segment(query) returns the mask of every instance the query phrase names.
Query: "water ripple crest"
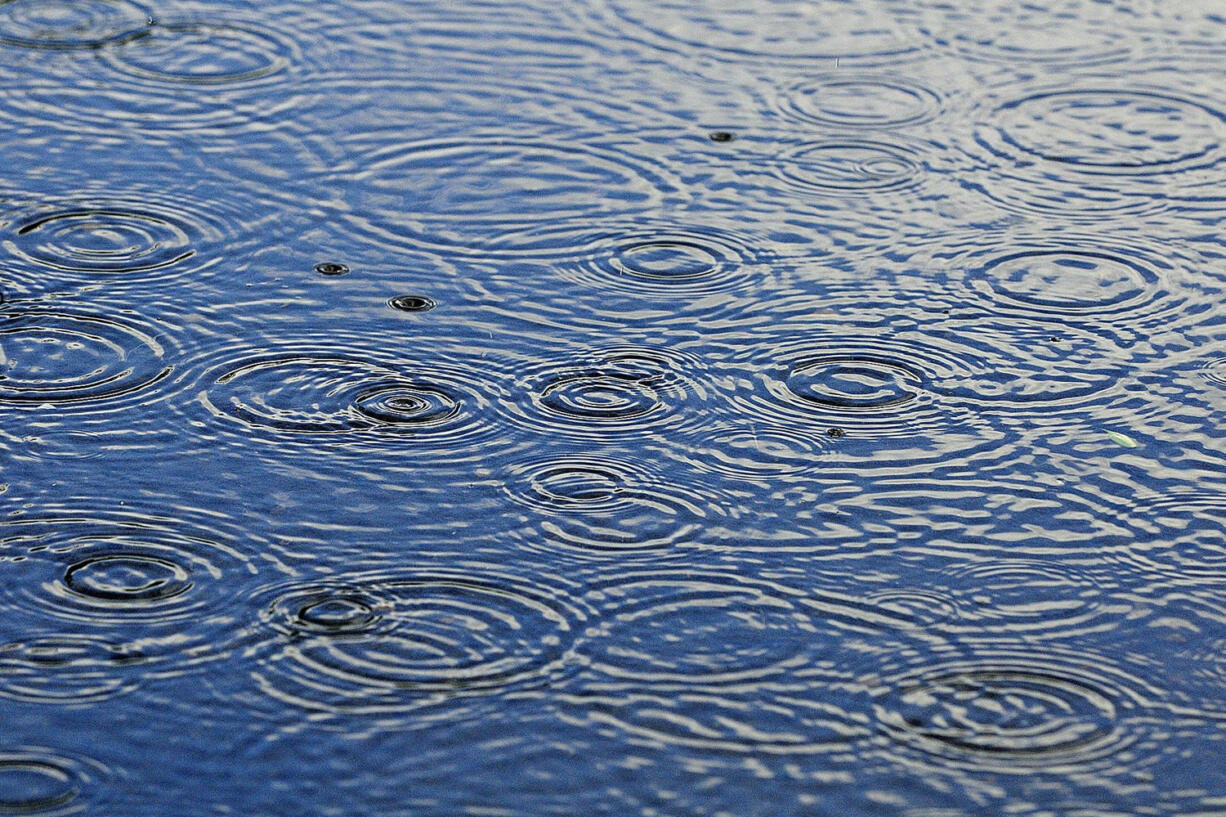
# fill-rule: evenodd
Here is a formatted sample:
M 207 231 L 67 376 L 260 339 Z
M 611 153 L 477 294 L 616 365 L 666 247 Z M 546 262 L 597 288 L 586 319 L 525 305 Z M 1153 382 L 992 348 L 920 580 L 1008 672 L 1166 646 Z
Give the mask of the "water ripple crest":
M 969 655 L 927 656 L 921 665 L 885 674 L 887 685 L 875 706 L 877 723 L 894 746 L 915 756 L 915 761 L 923 765 L 1009 775 L 1044 774 L 1121 774 L 1144 767 L 1163 751 L 1158 734 L 1151 734 L 1144 720 L 1150 705 L 1150 691 L 1141 681 L 1103 657 L 1049 648 L 1040 651 L 999 647 L 972 650 Z
M 19 518 L 0 525 L 0 567 L 9 578 L 0 597 L 8 608 L 31 611 L 36 627 L 28 637 L 11 643 L 0 659 L 0 691 L 12 697 L 62 700 L 69 690 L 109 696 L 124 690 L 140 678 L 177 675 L 222 656 L 232 647 L 236 630 L 231 600 L 257 572 L 221 519 L 206 518 L 181 520 L 134 513 L 130 515 L 65 512 L 55 517 Z M 31 667 L 42 663 L 47 669 L 34 680 L 29 677 Z
M 773 0 L 752 8 L 726 0 L 703 0 L 697 3 L 674 0 L 652 3 L 635 0 L 602 0 L 600 12 L 622 36 L 636 33 L 655 47 L 687 54 L 696 49 L 733 59 L 791 59 L 813 61 L 838 58 L 875 63 L 902 59 L 919 48 L 921 37 L 896 20 L 888 1 L 856 2 L 837 0 L 827 9 L 818 9 L 800 0 Z
M 588 351 L 564 362 L 548 361 L 522 373 L 523 397 L 507 405 L 515 419 L 533 431 L 586 439 L 607 439 L 610 435 L 637 436 L 663 429 L 687 428 L 702 419 L 700 408 L 707 398 L 707 388 L 700 378 L 706 368 L 699 360 L 678 351 L 641 346 L 618 346 Z
M 249 202 L 236 195 L 226 202 L 204 201 L 184 189 L 169 195 L 148 190 L 125 197 L 105 196 L 69 199 L 24 207 L 9 214 L 10 226 L 0 234 L 0 240 L 16 261 L 6 272 L 20 289 L 39 290 L 67 285 L 94 286 L 102 283 L 159 285 L 170 279 L 190 279 L 192 284 L 199 284 L 222 266 L 221 246 L 231 251 L 242 244 L 240 237 L 260 220 Z
M 253 636 L 257 639 L 254 678 L 260 689 L 274 700 L 294 707 L 325 713 L 392 716 L 430 707 L 457 708 L 469 697 L 493 696 L 540 686 L 561 673 L 585 615 L 582 605 L 568 600 L 561 590 L 507 574 L 467 568 L 355 575 L 312 584 L 268 587 L 256 594 L 262 623 Z
M 0 645 L 0 696 L 27 703 L 63 705 L 73 707 L 89 707 L 99 702 L 131 691 L 137 687 L 137 675 L 147 660 L 138 643 L 123 643 L 100 636 L 66 633 L 33 635 Z
M 151 13 L 142 5 L 128 0 L 6 0 L 0 7 L 0 42 L 15 46 L 50 49 L 93 49 L 115 44 L 141 36 Z
M 244 17 L 149 21 L 142 16 L 142 27 L 97 51 L 94 59 L 67 64 L 52 72 L 32 71 L 5 85 L 0 104 L 26 118 L 58 129 L 110 138 L 117 130 L 137 131 L 147 139 L 150 133 L 190 131 L 200 134 L 217 134 L 217 129 L 284 127 L 287 112 L 303 107 L 306 92 L 298 79 L 311 74 L 328 50 L 317 28 L 319 21 L 289 17 L 277 26 Z M 89 5 L 78 1 L 58 6 Z
M 256 438 L 313 453 L 323 443 L 336 452 L 378 452 L 390 457 L 412 453 L 415 460 L 455 461 L 489 454 L 481 445 L 498 435 L 499 427 L 488 414 L 490 399 L 487 377 L 463 364 L 441 358 L 429 361 L 380 353 L 365 354 L 334 346 L 304 342 L 271 349 L 241 350 L 227 353 L 228 361 L 215 365 L 199 384 L 195 399 L 217 426 L 246 439 Z
M 1020 4 L 1003 0 L 982 0 L 954 5 L 937 1 L 916 3 L 920 27 L 935 45 L 971 62 L 1010 68 L 1035 65 L 1076 68 L 1117 63 L 1134 56 L 1139 48 L 1138 38 L 1127 34 L 1140 29 L 1148 9 L 1141 3 L 1118 7 L 1103 7 L 1092 0 L 1069 0 L 1056 4 Z M 1068 25 L 1069 18 L 1076 18 L 1077 25 Z
M 39 308 L 0 313 L 0 404 L 39 412 L 51 405 L 62 411 L 93 411 L 110 409 L 137 396 L 148 402 L 157 388 L 165 388 L 172 369 L 168 350 L 156 329 L 133 322 L 125 315 L 122 319 L 89 314 Z
M 509 498 L 532 510 L 531 529 L 522 536 L 525 547 L 593 558 L 623 558 L 642 552 L 657 557 L 694 536 L 713 505 L 690 489 L 671 483 L 643 464 L 606 457 L 572 455 L 528 462 L 513 466 L 502 485 Z
M 1226 115 L 1216 104 L 1173 89 L 1112 86 L 1088 81 L 1084 87 L 1025 87 L 993 99 L 993 106 L 985 107 L 969 148 L 985 166 L 966 176 L 963 183 L 978 189 L 1006 209 L 1031 214 L 1055 215 L 1080 222 L 1160 212 L 1179 205 L 1216 206 L 1220 201 L 1221 168 L 1226 140 Z
M 1121 556 L 1131 564 L 1150 573 L 1163 574 L 1184 582 L 1216 584 L 1226 577 L 1226 494 L 1195 492 L 1143 497 L 1137 498 L 1134 519 L 1148 530 Z
M 411 251 L 426 248 L 478 253 L 534 250 L 534 243 L 520 234 L 556 220 L 646 214 L 668 202 L 680 202 L 680 188 L 663 167 L 623 149 L 582 144 L 573 139 L 564 141 L 536 140 L 498 136 L 406 143 L 395 133 L 372 133 L 353 140 L 353 149 L 365 153 L 361 172 L 336 178 L 336 186 L 345 191 L 349 223 L 366 238 Z
M 799 122 L 833 128 L 872 129 L 882 130 L 914 126 L 930 121 L 942 112 L 943 99 L 936 91 L 904 75 L 859 71 L 810 75 L 780 91 L 778 102 L 782 114 Z
M 585 220 L 518 234 L 517 245 L 531 248 L 532 260 L 549 260 L 551 271 L 572 282 L 602 290 L 649 297 L 695 297 L 715 292 L 743 290 L 768 284 L 776 279 L 783 258 L 761 238 L 745 231 L 685 222 L 651 224 L 649 220 L 640 219 L 620 225 L 599 226 Z
M 55 750 L 38 747 L 21 747 L 12 749 L 0 749 L 0 812 L 5 813 L 44 815 L 50 817 L 83 813 L 87 810 L 104 805 L 99 790 L 113 776 L 108 768 L 92 760 L 73 757 Z
M 979 422 L 961 399 L 944 397 L 937 386 L 945 382 L 965 380 L 968 366 L 955 347 L 952 351 L 888 337 L 871 337 L 842 332 L 817 335 L 812 332 L 807 340 L 784 339 L 747 350 L 740 353 L 734 379 L 723 391 L 738 414 L 761 424 L 809 436 L 811 449 L 825 449 L 825 462 L 855 462 L 858 467 L 888 463 L 879 450 L 883 445 L 891 448 L 890 464 L 944 459 L 956 452 L 971 452 L 998 442 L 1001 436 Z
M 220 86 L 261 80 L 286 69 L 298 57 L 296 45 L 273 28 L 249 28 L 242 25 L 219 22 L 158 21 L 124 46 L 104 52 L 105 62 L 117 70 L 139 79 L 160 83 Z
M 909 189 L 922 183 L 925 168 L 920 157 L 904 145 L 898 143 L 857 138 L 839 138 L 822 140 L 805 144 L 792 150 L 773 163 L 773 169 L 779 180 L 796 193 L 807 196 L 837 194 L 868 194 Z

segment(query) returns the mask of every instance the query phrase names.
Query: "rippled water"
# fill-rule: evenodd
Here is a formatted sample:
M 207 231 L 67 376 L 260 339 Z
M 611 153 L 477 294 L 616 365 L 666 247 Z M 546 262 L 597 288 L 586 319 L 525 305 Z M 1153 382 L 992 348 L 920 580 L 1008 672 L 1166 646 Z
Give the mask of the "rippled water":
M 1208 0 L 961 0 L 585 0 L 570 2 L 0 0 L 0 109 L 6 124 L 0 222 L 0 813 L 44 815 L 806 815 L 1208 815 L 1226 812 L 1226 251 L 1226 13 Z

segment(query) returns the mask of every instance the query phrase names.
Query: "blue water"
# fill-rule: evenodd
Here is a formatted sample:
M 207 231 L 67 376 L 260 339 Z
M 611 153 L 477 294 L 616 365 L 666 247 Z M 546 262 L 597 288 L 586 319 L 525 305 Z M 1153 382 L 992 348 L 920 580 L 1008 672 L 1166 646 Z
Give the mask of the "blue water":
M 115 816 L 710 817 L 754 815 L 1096 817 L 1226 814 L 1226 89 L 1226 14 L 1217 0 L 955 0 L 526 0 L 156 3 L 133 0 L 6 0 L 0 17 L 0 814 Z

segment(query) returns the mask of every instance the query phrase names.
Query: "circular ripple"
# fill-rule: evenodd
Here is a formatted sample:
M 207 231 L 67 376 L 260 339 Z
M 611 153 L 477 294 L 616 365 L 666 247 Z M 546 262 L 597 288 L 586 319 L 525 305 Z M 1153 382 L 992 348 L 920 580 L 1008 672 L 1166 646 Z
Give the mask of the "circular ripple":
M 534 242 L 522 240 L 519 234 L 562 219 L 590 219 L 644 213 L 662 205 L 678 188 L 663 177 L 661 170 L 626 152 L 574 144 L 494 138 L 404 144 L 399 134 L 367 136 L 373 143 L 356 177 L 351 172 L 336 180 L 336 185 L 347 190 L 351 221 L 365 236 L 413 251 L 428 246 L 481 252 L 531 250 Z
M 125 602 L 162 602 L 191 590 L 190 573 L 174 562 L 151 555 L 127 554 L 109 554 L 86 559 L 71 565 L 65 573 L 64 582 L 71 591 L 80 596 L 101 600 Z
M 1218 387 L 1226 388 L 1226 357 L 1212 359 L 1202 364 L 1199 369 L 1200 375 L 1206 380 Z
M 535 245 L 537 258 L 549 258 L 550 268 L 563 277 L 586 286 L 634 295 L 692 297 L 709 293 L 763 285 L 775 279 L 781 259 L 774 251 L 757 245 L 767 245 L 767 240 L 716 227 L 668 224 L 646 227 L 641 223 L 593 229 L 587 222 L 526 232 L 517 237 L 523 246 Z
M 204 85 L 220 85 L 249 82 L 270 76 L 286 69 L 295 58 L 295 46 L 274 31 L 221 23 L 189 22 L 164 22 L 159 20 L 122 46 L 105 52 L 106 62 L 120 71 L 142 79 L 158 82 Z
M 1136 36 L 1130 36 L 1129 23 L 1138 16 L 1136 8 L 1105 7 L 1093 2 L 1064 2 L 1049 8 L 996 0 L 955 5 L 938 2 L 922 4 L 920 13 L 924 20 L 924 31 L 934 43 L 972 61 L 1002 64 L 1009 67 L 1042 65 L 1083 67 L 1122 61 L 1132 56 L 1136 47 Z
M 1172 173 L 1210 166 L 1222 159 L 1221 145 L 1226 135 L 1226 117 L 1221 112 L 1192 100 L 1156 92 L 1122 89 L 1087 89 L 1041 92 L 1001 105 L 992 113 L 990 126 L 979 131 L 984 143 L 1004 158 L 1026 157 L 1042 159 L 1078 173 L 1143 175 Z
M 319 585 L 293 588 L 274 599 L 263 613 L 265 621 L 286 636 L 297 636 L 314 634 L 337 635 L 367 633 L 373 631 L 391 608 L 385 603 L 358 588 L 339 585 Z
M 828 194 L 832 193 L 863 194 L 911 188 L 920 183 L 924 169 L 921 161 L 907 149 L 896 144 L 847 139 L 808 143 L 773 163 L 774 172 L 789 188 L 803 194 Z
M 9 211 L 9 226 L 0 233 L 0 241 L 11 256 L 10 273 L 21 286 L 33 291 L 62 290 L 64 283 L 96 286 L 103 282 L 112 285 L 154 284 L 173 279 L 187 279 L 190 285 L 222 268 L 222 260 L 246 239 L 258 220 L 251 202 L 226 188 L 223 199 L 198 197 L 194 190 L 131 192 L 126 199 L 104 194 L 95 198 L 71 198 Z
M 661 573 L 631 576 L 597 590 L 592 603 L 610 608 L 603 623 L 591 631 L 584 648 L 595 670 L 614 678 L 650 682 L 704 683 L 735 683 L 766 678 L 804 665 L 809 649 L 819 630 L 797 598 L 727 576 L 687 574 L 677 577 Z
M 786 388 L 792 397 L 823 409 L 851 412 L 877 412 L 897 408 L 918 399 L 922 383 L 921 373 L 900 362 L 863 354 L 823 356 L 798 361 L 791 367 L 785 382 Z
M 64 131 L 110 139 L 118 131 L 160 132 L 177 131 L 207 132 L 211 129 L 251 126 L 265 139 L 271 122 L 277 123 L 275 138 L 314 138 L 319 135 L 301 136 L 303 129 L 283 120 L 288 112 L 305 110 L 313 92 L 307 84 L 290 80 L 308 76 L 314 67 L 306 60 L 323 58 L 328 52 L 326 35 L 318 30 L 322 19 L 293 18 L 292 12 L 278 29 L 247 19 L 155 21 L 97 53 L 97 60 L 82 60 L 62 67 L 73 75 L 30 72 L 4 87 L 0 102 L 7 112 Z M 260 156 L 260 161 L 240 162 L 244 174 L 264 167 L 268 159 Z M 286 156 L 281 156 L 273 175 L 284 187 Z M 297 41 L 312 38 L 313 49 L 305 51 Z M 295 167 L 294 178 L 302 178 L 302 167 Z M 295 31 L 293 41 L 280 31 Z
M 99 683 L 100 691 L 119 690 L 131 683 L 125 666 L 139 663 L 141 675 L 176 673 L 221 654 L 231 641 L 232 609 L 230 605 L 243 575 L 255 575 L 249 562 L 210 529 L 199 531 L 176 521 L 147 515 L 110 519 L 86 515 L 23 520 L 7 523 L 0 531 L 0 569 L 8 578 L 1 593 L 5 604 L 81 628 L 102 628 L 108 638 L 130 627 L 132 647 L 97 641 L 84 630 L 80 635 L 36 637 L 0 655 L 0 674 L 5 668 L 15 671 L 0 683 L 9 692 L 29 681 L 27 669 L 44 655 L 52 671 L 44 679 L 49 685 L 62 675 L 68 685 Z
M 1219 582 L 1226 578 L 1226 496 L 1214 494 L 1190 494 L 1156 497 L 1137 500 L 1136 517 L 1146 523 L 1145 527 L 1155 533 L 1131 546 L 1123 555 L 1125 559 L 1147 571 L 1168 575 L 1183 582 Z
M 444 393 L 424 387 L 408 379 L 400 380 L 394 371 L 362 361 L 338 358 L 300 356 L 271 358 L 228 369 L 215 379 L 216 388 L 200 397 L 215 413 L 228 415 L 250 426 L 294 433 L 324 434 L 345 433 L 374 428 L 428 424 L 455 416 L 457 409 L 456 401 Z
M 192 255 L 188 231 L 183 227 L 155 214 L 102 209 L 80 209 L 60 212 L 32 220 L 18 227 L 15 239 L 9 241 L 13 249 L 27 259 L 54 269 L 110 273 L 151 270 L 181 262 Z
M 936 382 L 963 372 L 959 359 L 931 348 L 886 340 L 878 342 L 833 337 L 816 339 L 810 344 L 786 343 L 774 347 L 762 362 L 768 368 L 732 396 L 742 412 L 761 421 L 797 431 L 804 429 L 815 439 L 831 428 L 840 428 L 847 438 L 910 436 L 929 433 L 953 419 L 941 406 L 932 386 Z M 844 443 L 826 443 L 833 448 Z
M 704 387 L 692 377 L 703 368 L 701 363 L 679 353 L 643 347 L 621 346 L 593 352 L 574 362 L 565 364 L 545 363 L 526 377 L 527 399 L 509 405 L 516 419 L 527 424 L 532 430 L 581 438 L 606 439 L 610 435 L 635 435 L 689 424 L 701 420 L 700 407 L 707 397 Z
M 825 470 L 842 467 L 908 470 L 922 463 L 952 462 L 954 458 L 1000 457 L 1010 452 L 1012 432 L 987 418 L 982 410 L 1029 406 L 1038 400 L 1065 408 L 1080 404 L 1116 382 L 1099 354 L 1091 358 L 1085 371 L 1052 370 L 1044 361 L 1030 361 L 1006 332 L 1021 331 L 1011 325 L 999 330 L 985 321 L 954 331 L 942 331 L 926 325 L 911 332 L 892 327 L 872 336 L 859 327 L 845 326 L 801 333 L 771 334 L 750 344 L 740 340 L 717 379 L 736 418 L 752 417 L 755 424 L 801 434 L 823 450 L 812 464 Z M 1053 332 L 1047 325 L 1025 329 L 1041 333 L 1045 355 L 1067 354 L 1073 343 L 1067 340 L 1057 349 L 1049 343 Z M 1090 348 L 1101 353 L 1102 342 Z
M 850 750 L 852 743 L 871 734 L 869 699 L 854 678 L 870 666 L 870 655 L 881 647 L 878 628 L 895 617 L 835 595 L 800 590 L 731 573 L 699 570 L 679 572 L 637 571 L 596 587 L 588 598 L 602 613 L 602 623 L 592 628 L 581 647 L 589 660 L 592 679 L 579 694 L 560 696 L 578 722 L 591 726 L 606 726 L 651 743 L 736 753 L 811 754 Z M 870 638 L 860 639 L 855 632 L 873 632 Z
M 827 443 L 831 438 L 841 436 L 828 434 L 824 437 L 770 424 L 741 424 L 705 434 L 690 462 L 698 468 L 737 479 L 755 481 L 802 472 L 818 466 L 823 453 L 833 448 Z
M 80 813 L 90 807 L 90 792 L 105 773 L 105 768 L 94 762 L 75 760 L 50 750 L 24 747 L 18 750 L 0 751 L 0 813 L 31 814 L 55 816 Z
M 391 713 L 450 702 L 455 698 L 541 685 L 560 672 L 584 613 L 548 589 L 499 574 L 440 571 L 356 577 L 335 584 L 272 588 L 262 616 L 274 638 L 265 642 L 255 677 L 263 691 L 282 703 L 313 710 L 359 714 Z
M 5 0 L 0 6 L 0 42 L 17 46 L 53 49 L 98 48 L 142 36 L 150 14 L 144 7 L 126 0 Z
M 655 45 L 671 51 L 682 45 L 687 54 L 693 49 L 722 53 L 736 57 L 754 57 L 817 60 L 839 57 L 891 58 L 901 56 L 915 50 L 917 37 L 895 21 L 888 3 L 841 0 L 818 8 L 801 0 L 773 0 L 750 7 L 728 0 L 644 2 L 640 0 L 602 0 L 620 36 L 633 35 L 636 29 Z
M 945 625 L 959 616 L 959 609 L 949 595 L 936 590 L 921 588 L 910 588 L 874 592 L 865 596 L 865 602 L 875 608 L 881 609 L 897 617 L 902 623 L 904 629 L 932 631 L 938 628 L 945 629 Z
M 432 456 L 447 461 L 490 454 L 480 443 L 498 432 L 486 416 L 489 401 L 474 385 L 481 375 L 441 362 L 423 363 L 360 357 L 303 347 L 281 352 L 265 350 L 242 353 L 206 375 L 197 399 L 210 415 L 248 438 L 253 436 L 315 451 L 326 444 L 333 453 L 348 449 L 379 450 L 390 455 L 412 451 L 417 458 Z
M 1046 412 L 1075 412 L 1097 403 L 1121 389 L 1121 382 L 1138 359 L 1136 351 L 1129 353 L 1109 336 L 1078 328 L 1068 322 L 1055 327 L 1050 321 L 1025 320 L 1020 316 L 984 316 L 954 319 L 925 333 L 933 341 L 957 350 L 966 369 L 932 381 L 932 391 L 950 398 L 1006 410 L 1034 410 L 1035 404 L 1041 404 Z
M 685 689 L 662 692 L 623 691 L 586 691 L 581 695 L 560 694 L 556 698 L 563 703 L 562 717 L 587 730 L 612 729 L 620 740 L 629 737 L 655 749 L 661 746 L 700 750 L 707 761 L 713 753 L 754 756 L 807 756 L 838 753 L 845 756 L 856 751 L 857 744 L 872 735 L 868 700 L 849 682 L 843 685 L 814 682 L 783 690 L 756 686 L 752 691 Z
M 85 706 L 128 692 L 135 688 L 140 665 L 144 663 L 144 657 L 136 645 L 121 645 L 93 636 L 69 634 L 52 634 L 32 637 L 0 645 L 0 696 L 28 703 Z
M 815 659 L 854 630 L 873 630 L 894 617 L 831 594 L 809 592 L 732 573 L 687 570 L 681 573 L 660 571 L 631 572 L 594 588 L 589 597 L 593 607 L 602 610 L 603 623 L 591 629 L 581 649 L 590 659 L 592 669 L 611 678 L 652 684 L 721 685 L 755 681 L 791 673 L 802 667 L 813 669 Z
M 1065 637 L 1092 633 L 1116 628 L 1130 608 L 1109 605 L 1097 580 L 1084 572 L 1068 565 L 1052 565 L 1037 561 L 1011 560 L 971 565 L 954 572 L 956 583 L 947 590 L 959 610 L 958 620 L 938 627 L 940 631 L 966 633 L 999 632 L 1003 634 L 1041 634 L 1046 637 Z
M 1160 280 L 1159 267 L 1146 262 L 1145 256 L 1117 254 L 1105 249 L 1050 246 L 974 259 L 976 265 L 969 273 L 969 283 L 978 292 L 994 302 L 1028 311 L 1068 316 L 1128 311 L 1151 298 Z
M 935 92 L 902 76 L 849 72 L 811 77 L 786 89 L 780 101 L 781 109 L 786 116 L 802 122 L 838 128 L 863 128 L 886 129 L 917 125 L 932 119 L 941 111 L 942 99 Z
M 531 535 L 525 535 L 525 545 L 591 556 L 623 556 L 636 551 L 662 551 L 684 541 L 698 530 L 706 513 L 700 498 L 684 495 L 678 486 L 671 485 L 645 468 L 609 458 L 573 456 L 526 463 L 513 467 L 503 485 L 510 498 L 534 510 Z
M 1055 215 L 1070 222 L 1089 222 L 1152 214 L 1176 206 L 1216 206 L 1221 200 L 1221 180 L 1208 169 L 1221 164 L 1223 138 L 1226 134 L 1224 115 L 1210 104 L 1162 90 L 1093 87 L 1075 90 L 1039 87 L 982 111 L 969 148 L 973 166 L 958 179 L 962 186 L 978 190 L 1006 210 L 1027 214 Z
M 165 363 L 166 350 L 153 335 L 129 323 L 99 316 L 33 310 L 0 317 L 0 403 L 40 410 L 49 404 L 61 409 L 88 409 L 139 393 L 147 400 L 150 390 L 170 373 L 171 367 Z
M 892 742 L 920 753 L 929 763 L 1004 774 L 1083 772 L 1141 762 L 1146 748 L 1128 722 L 1145 704 L 1139 684 L 1102 658 L 1083 653 L 1068 655 L 1048 652 L 993 650 L 962 658 L 934 658 L 934 664 L 889 678 L 889 689 L 876 706 L 878 722 Z

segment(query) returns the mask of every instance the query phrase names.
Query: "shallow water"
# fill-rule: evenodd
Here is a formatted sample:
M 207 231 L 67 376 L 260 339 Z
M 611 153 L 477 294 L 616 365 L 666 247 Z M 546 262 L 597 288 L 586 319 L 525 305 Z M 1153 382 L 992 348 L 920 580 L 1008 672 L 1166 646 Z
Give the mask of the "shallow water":
M 679 1 L 142 3 L 135 0 L 10 0 L 0 4 L 0 109 L 7 125 L 0 202 L 0 813 L 48 815 L 901 815 L 1209 815 L 1226 810 L 1226 334 L 1222 221 L 1226 214 L 1226 17 L 1214 2 Z

